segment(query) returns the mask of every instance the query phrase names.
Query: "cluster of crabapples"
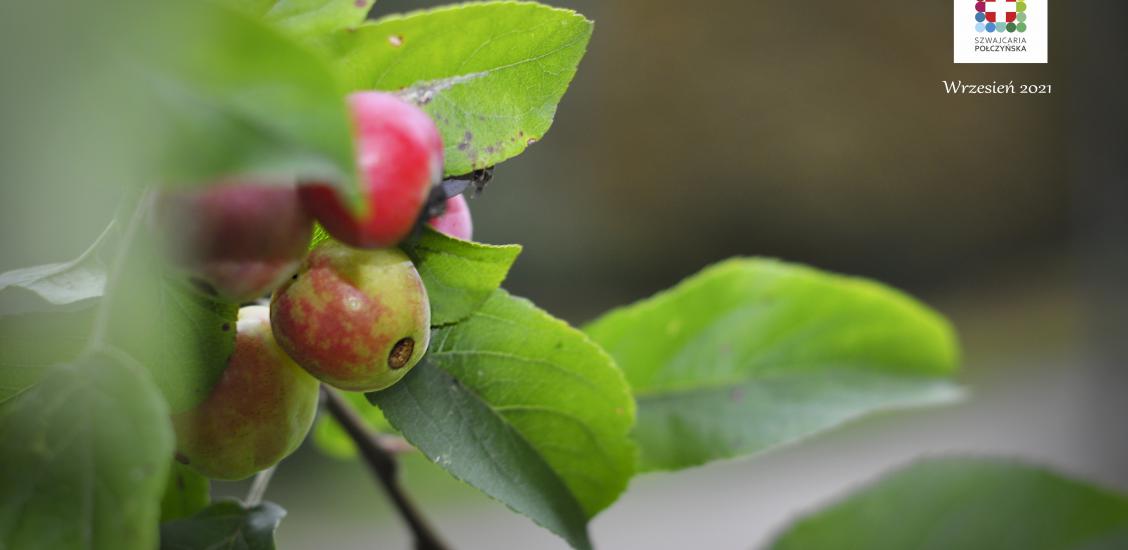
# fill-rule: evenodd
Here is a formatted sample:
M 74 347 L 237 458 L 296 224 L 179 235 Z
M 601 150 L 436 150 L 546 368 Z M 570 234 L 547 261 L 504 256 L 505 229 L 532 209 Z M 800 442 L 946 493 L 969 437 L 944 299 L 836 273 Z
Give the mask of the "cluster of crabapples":
M 214 479 L 240 479 L 273 465 L 295 450 L 308 432 L 315 416 L 320 383 L 350 391 L 383 390 L 400 380 L 427 352 L 430 326 L 430 306 L 422 280 L 408 256 L 396 246 L 412 232 L 430 192 L 442 175 L 443 147 L 438 130 L 428 114 L 392 94 L 365 91 L 349 96 L 364 205 L 358 212 L 327 183 L 303 183 L 296 186 L 234 179 L 193 191 L 166 190 L 158 195 L 152 211 L 155 230 L 165 239 L 173 267 L 210 298 L 243 304 L 272 293 L 270 306 L 248 305 L 239 310 L 233 351 L 220 378 L 202 404 L 173 416 L 179 459 Z M 448 199 L 445 212 L 429 221 L 436 229 L 459 239 L 471 239 L 470 214 L 462 195 Z M 332 237 L 309 250 L 315 219 Z

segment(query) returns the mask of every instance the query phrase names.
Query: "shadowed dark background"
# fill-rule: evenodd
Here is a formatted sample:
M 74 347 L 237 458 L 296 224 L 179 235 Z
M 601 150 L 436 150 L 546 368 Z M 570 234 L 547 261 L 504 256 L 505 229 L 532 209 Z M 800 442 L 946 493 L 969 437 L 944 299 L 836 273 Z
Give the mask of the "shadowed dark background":
M 1063 253 L 1068 230 L 1066 106 L 1062 83 L 1056 96 L 945 96 L 940 80 L 1059 82 L 1061 65 L 955 66 L 951 63 L 950 8 L 946 5 L 922 6 L 919 16 L 935 25 L 901 25 L 903 13 L 834 2 L 769 4 L 714 1 L 696 4 L 691 12 L 675 2 L 589 3 L 574 6 L 597 21 L 593 41 L 551 133 L 521 158 L 499 168 L 494 189 L 474 204 L 484 240 L 500 242 L 518 233 L 528 247 L 509 285 L 566 315 L 586 318 L 605 308 L 607 299 L 633 299 L 667 286 L 705 264 L 739 253 L 771 255 L 921 288 L 959 284 L 967 275 L 1005 268 L 1009 263 Z

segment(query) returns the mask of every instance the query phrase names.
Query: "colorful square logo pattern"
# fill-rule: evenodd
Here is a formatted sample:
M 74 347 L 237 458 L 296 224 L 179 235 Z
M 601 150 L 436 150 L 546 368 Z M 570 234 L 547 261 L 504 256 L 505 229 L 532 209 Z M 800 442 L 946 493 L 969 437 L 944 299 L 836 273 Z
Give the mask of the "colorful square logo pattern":
M 1025 32 L 1027 28 L 1026 23 L 1026 3 L 1020 0 L 983 0 L 975 2 L 975 27 L 977 32 L 1002 33 Z

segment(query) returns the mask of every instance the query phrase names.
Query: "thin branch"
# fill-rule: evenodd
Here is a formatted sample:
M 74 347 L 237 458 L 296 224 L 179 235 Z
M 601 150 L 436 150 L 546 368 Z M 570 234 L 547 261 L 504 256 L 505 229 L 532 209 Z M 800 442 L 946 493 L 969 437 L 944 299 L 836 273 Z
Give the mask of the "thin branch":
M 406 454 L 418 450 L 403 438 L 396 436 L 381 434 L 376 434 L 377 443 L 383 448 L 385 452 L 393 455 Z
M 277 466 L 277 465 L 268 468 L 257 473 L 253 480 L 252 484 L 244 501 L 245 505 L 248 507 L 256 506 L 262 502 L 266 490 L 272 478 Z
M 322 386 L 322 393 L 326 407 L 331 416 L 341 425 L 356 445 L 361 455 L 403 519 L 413 533 L 415 540 L 415 550 L 447 550 L 450 548 L 441 539 L 402 489 L 397 475 L 398 465 L 393 455 L 372 431 L 368 429 L 363 420 L 344 402 L 343 398 L 330 388 Z

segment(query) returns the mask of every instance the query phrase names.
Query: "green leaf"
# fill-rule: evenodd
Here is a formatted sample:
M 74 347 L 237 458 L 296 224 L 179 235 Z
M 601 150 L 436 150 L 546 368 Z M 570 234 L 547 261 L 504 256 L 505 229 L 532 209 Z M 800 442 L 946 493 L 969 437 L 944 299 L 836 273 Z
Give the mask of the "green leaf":
M 75 360 L 86 347 L 93 322 L 95 308 L 87 307 L 82 309 L 45 313 L 0 316 L 0 402 L 4 402 L 35 384 L 50 366 Z
M 628 436 L 635 410 L 627 386 L 610 358 L 584 335 L 527 302 L 498 289 L 480 309 L 460 324 L 435 330 L 427 358 L 394 387 L 368 395 L 407 440 L 451 474 L 528 517 L 577 548 L 591 548 L 586 529 L 586 521 L 613 502 L 624 489 L 633 473 L 635 449 Z
M 265 20 L 289 32 L 299 39 L 316 41 L 329 32 L 354 27 L 363 22 L 376 0 L 222 0 L 223 4 Z
M 112 222 L 87 250 L 76 259 L 66 262 L 49 264 L 14 270 L 0 274 L 0 316 L 34 312 L 57 311 L 86 307 L 88 301 L 101 297 L 106 283 L 107 269 L 106 263 L 116 242 L 116 233 Z
M 574 548 L 591 549 L 586 524 L 588 519 L 575 496 L 563 482 L 561 476 L 518 430 L 488 402 L 461 384 L 458 379 L 425 359 L 402 380 L 390 389 L 371 394 L 371 399 L 383 409 L 390 420 L 413 445 L 456 478 L 473 486 L 563 538 Z
M 359 26 L 353 31 L 336 33 L 326 44 L 348 89 L 400 91 L 404 97 L 423 106 L 440 127 L 445 144 L 446 174 L 462 174 L 500 162 L 517 155 L 549 130 L 558 104 L 576 70 L 592 32 L 592 23 L 573 11 L 552 8 L 535 3 L 489 2 L 465 4 L 389 17 Z
M 130 354 L 150 371 L 174 413 L 189 409 L 204 400 L 226 367 L 227 359 L 234 349 L 235 330 L 238 305 L 213 301 L 196 293 L 162 273 L 156 265 L 151 272 L 132 272 L 123 277 L 122 290 L 108 297 L 112 302 L 112 320 L 106 338 L 109 343 Z
M 169 473 L 161 503 L 161 514 L 160 521 L 163 522 L 193 515 L 207 507 L 210 501 L 210 483 L 208 479 L 186 465 L 173 461 Z
M 107 263 L 120 239 L 112 222 L 87 250 L 77 258 L 71 261 L 19 269 L 0 274 L 0 402 L 5 401 L 34 384 L 48 367 L 73 360 L 85 349 L 92 324 L 95 306 L 104 292 L 107 276 Z
M 275 0 L 270 10 L 263 15 L 265 19 L 303 38 L 315 39 L 329 32 L 354 27 L 362 23 L 376 0 Z
M 640 465 L 645 470 L 685 468 L 714 460 L 761 451 L 832 427 L 863 414 L 887 408 L 948 402 L 960 396 L 958 389 L 945 379 L 958 366 L 957 342 L 946 320 L 902 293 L 865 280 L 823 273 L 810 268 L 764 259 L 736 259 L 719 264 L 650 299 L 610 312 L 585 328 L 589 335 L 615 358 L 635 392 L 640 414 L 635 436 L 641 448 Z
M 499 287 L 522 249 L 520 245 L 490 245 L 452 238 L 429 227 L 425 227 L 419 237 L 403 243 L 402 247 L 414 263 L 425 285 L 431 306 L 431 322 L 434 327 L 458 322 L 477 310 Z
M 428 226 L 424 226 L 419 234 L 401 243 L 401 247 L 411 258 L 425 285 L 432 310 L 431 317 L 432 326 L 436 327 L 455 323 L 464 319 L 480 307 L 502 283 L 522 249 L 521 245 L 492 245 L 456 239 L 439 232 Z M 331 238 L 321 225 L 316 224 L 311 242 L 310 249 Z
M 844 500 L 798 521 L 773 543 L 772 548 L 810 550 L 856 548 L 871 550 L 929 549 L 1006 550 L 1112 549 L 1128 547 L 1128 496 L 1114 493 L 1037 468 L 995 459 L 947 458 L 926 461 L 907 467 L 851 495 Z
M 189 409 L 204 400 L 226 367 L 227 360 L 234 349 L 238 304 L 215 301 L 189 288 L 185 276 L 167 272 L 153 235 L 134 227 L 125 243 L 127 255 L 119 270 L 113 274 L 106 296 L 108 312 L 103 327 L 95 327 L 96 334 L 102 341 L 126 352 L 151 372 L 154 380 L 174 413 Z
M 249 508 L 234 500 L 225 500 L 213 504 L 192 517 L 163 523 L 160 528 L 160 549 L 165 550 L 208 550 L 212 549 L 271 550 L 275 549 L 274 534 L 281 520 L 286 514 L 285 510 L 273 503 L 265 502 Z
M 353 459 L 359 454 L 352 439 L 336 421 L 330 415 L 319 415 L 313 433 L 313 441 L 321 451 L 332 457 L 342 459 Z M 368 401 L 363 393 L 342 391 L 337 391 L 339 395 L 357 412 L 358 416 L 364 420 L 368 427 L 377 433 L 391 433 L 396 431 L 386 419 L 380 409 L 374 406 Z
M 167 273 L 156 250 L 153 236 L 135 227 L 142 222 L 133 220 L 134 229 L 113 243 L 113 247 L 124 247 L 126 257 L 111 286 L 107 289 L 108 258 L 102 258 L 106 234 L 78 259 L 61 268 L 33 268 L 15 273 L 38 273 L 43 276 L 13 276 L 8 279 L 35 290 L 42 298 L 29 309 L 48 312 L 0 316 L 0 401 L 5 401 L 35 383 L 46 367 L 76 358 L 96 333 L 97 345 L 108 343 L 129 354 L 148 369 L 174 412 L 186 410 L 204 399 L 222 372 L 233 349 L 238 305 L 214 301 L 191 290 L 179 275 Z M 101 321 L 106 327 L 95 327 L 97 308 L 108 307 L 109 315 Z M 29 307 L 16 306 L 12 309 L 25 312 Z M 0 292 L 25 292 L 15 288 Z
M 39 384 L 0 406 L 0 511 L 0 547 L 17 549 L 101 548 L 149 550 L 156 545 L 159 505 L 174 444 L 167 408 L 145 371 L 121 353 L 107 351 L 52 368 Z
M 291 185 L 296 176 L 336 183 L 347 196 L 356 196 L 354 151 L 350 124 L 340 88 L 331 68 L 321 57 L 263 21 L 249 15 L 206 2 L 178 2 L 153 11 L 152 19 L 140 37 L 144 80 L 155 90 L 153 110 L 162 117 L 160 127 L 169 139 L 163 181 L 178 185 L 206 185 L 219 176 L 241 173 L 269 174 L 268 180 Z
M 320 223 L 315 223 L 314 226 L 309 247 L 309 250 L 311 250 L 323 241 L 331 239 L 331 237 Z

